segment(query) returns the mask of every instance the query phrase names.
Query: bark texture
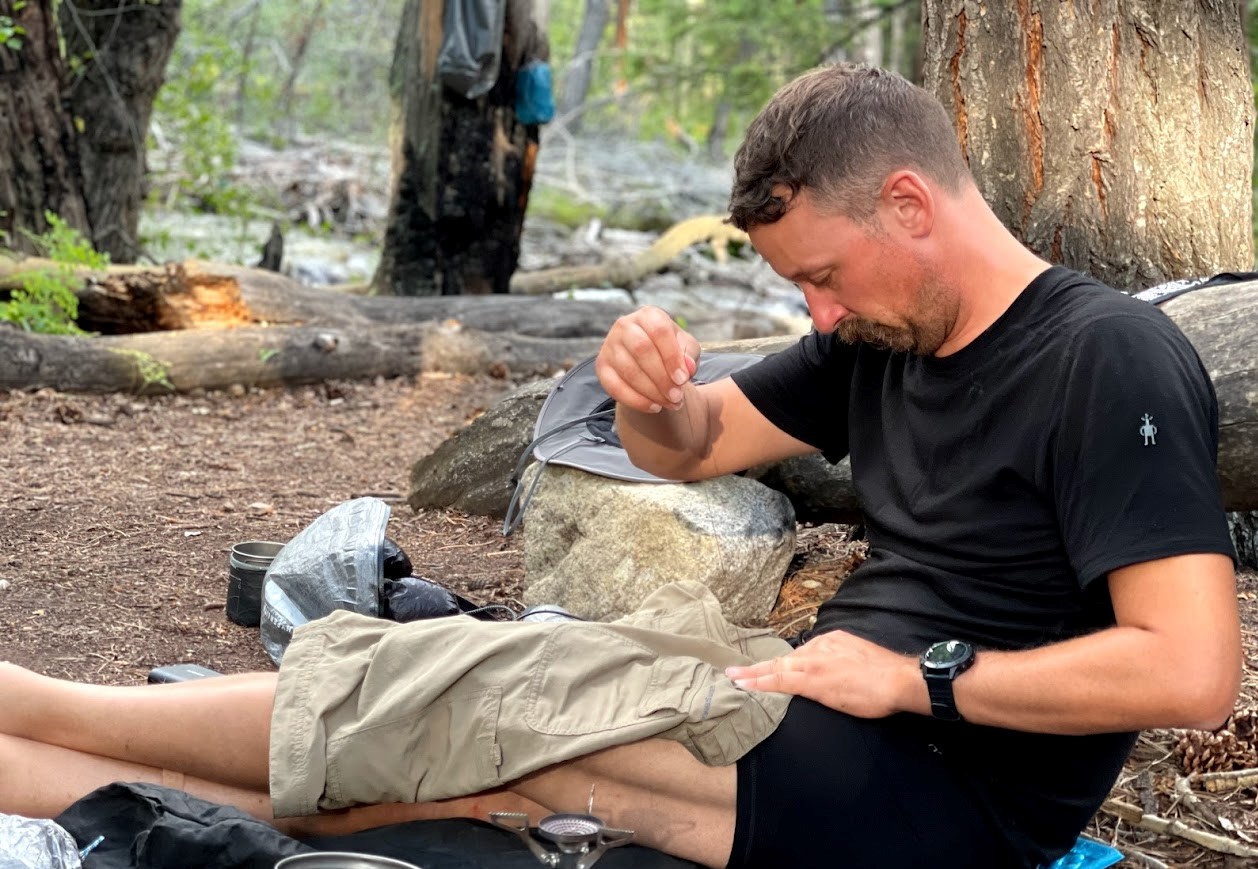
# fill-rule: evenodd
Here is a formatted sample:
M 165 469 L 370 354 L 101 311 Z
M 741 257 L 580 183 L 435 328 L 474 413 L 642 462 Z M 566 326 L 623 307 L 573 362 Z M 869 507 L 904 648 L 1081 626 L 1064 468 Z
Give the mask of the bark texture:
M 51 3 L 0 0 L 0 14 L 11 18 L 24 30 L 19 47 L 0 47 L 0 244 L 28 253 L 36 252 L 26 233 L 38 234 L 47 230 L 46 211 L 56 214 L 72 227 L 90 237 L 91 231 L 82 189 L 82 181 L 74 125 L 62 102 L 65 79 Z
M 930 0 L 923 5 L 924 85 L 938 96 L 955 119 L 959 141 L 981 191 L 997 213 L 1030 248 L 1046 258 L 1089 273 L 1121 289 L 1138 289 L 1176 278 L 1252 268 L 1251 185 L 1254 104 L 1240 3 L 1229 0 L 1129 4 L 1120 0 L 1013 0 L 997 3 L 980 0 Z
M 137 3 L 132 0 L 77 0 L 60 4 L 58 13 L 67 56 L 81 61 L 77 76 L 68 88 L 69 104 L 81 132 L 79 139 L 83 181 L 94 246 L 117 262 L 134 262 L 138 254 L 138 224 L 145 194 L 145 144 L 153 103 L 162 84 L 166 66 L 179 32 L 182 0 L 160 0 Z
M 519 244 L 537 151 L 537 129 L 517 123 L 514 111 L 516 71 L 526 58 L 545 55 L 545 42 L 531 18 L 529 0 L 507 0 L 505 32 L 498 79 L 486 97 L 468 100 L 441 85 L 436 68 L 443 35 L 443 4 L 434 0 L 407 0 L 400 27 L 391 79 L 395 104 L 392 201 L 381 262 L 372 285 L 377 294 L 416 295 L 506 293 L 519 256 Z

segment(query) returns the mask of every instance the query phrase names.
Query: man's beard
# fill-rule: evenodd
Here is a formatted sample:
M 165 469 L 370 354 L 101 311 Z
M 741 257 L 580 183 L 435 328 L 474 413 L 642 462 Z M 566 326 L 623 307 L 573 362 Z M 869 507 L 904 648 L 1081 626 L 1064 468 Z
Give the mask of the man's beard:
M 877 348 L 926 356 L 935 354 L 945 342 L 956 319 L 955 305 L 950 303 L 948 295 L 934 286 L 919 291 L 917 311 L 914 318 L 903 326 L 891 326 L 864 318 L 849 316 L 838 322 L 834 331 L 838 338 L 848 344 L 865 343 Z

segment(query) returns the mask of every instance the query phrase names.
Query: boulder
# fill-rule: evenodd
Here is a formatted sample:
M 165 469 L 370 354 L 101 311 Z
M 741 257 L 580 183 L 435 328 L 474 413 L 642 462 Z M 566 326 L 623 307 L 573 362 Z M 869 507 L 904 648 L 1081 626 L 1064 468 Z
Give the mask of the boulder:
M 534 424 L 543 403 L 554 384 L 554 380 L 543 380 L 520 387 L 502 398 L 488 411 L 444 441 L 434 452 L 412 465 L 408 503 L 414 510 L 454 508 L 469 513 L 501 518 L 505 516 L 511 493 L 510 478 L 518 459 L 531 440 Z
M 795 515 L 788 498 L 748 478 L 731 476 L 689 484 L 621 483 L 572 468 L 548 466 L 524 515 L 525 605 L 557 604 L 586 619 L 609 620 L 633 612 L 647 595 L 661 586 L 680 580 L 695 580 L 710 588 L 723 605 L 727 618 L 738 624 L 762 624 L 773 607 L 795 546 Z

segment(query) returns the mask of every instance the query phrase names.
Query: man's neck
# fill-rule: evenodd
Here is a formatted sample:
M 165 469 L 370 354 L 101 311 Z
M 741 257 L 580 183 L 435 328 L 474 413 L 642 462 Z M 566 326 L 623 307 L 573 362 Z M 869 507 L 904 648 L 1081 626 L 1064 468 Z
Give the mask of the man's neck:
M 999 222 L 975 187 L 964 192 L 956 203 L 947 244 L 949 252 L 944 280 L 955 289 L 959 302 L 957 319 L 945 342 L 934 355 L 943 357 L 956 353 L 974 340 L 999 319 L 1021 293 L 1037 276 L 1050 267 L 1049 263 L 1028 250 Z

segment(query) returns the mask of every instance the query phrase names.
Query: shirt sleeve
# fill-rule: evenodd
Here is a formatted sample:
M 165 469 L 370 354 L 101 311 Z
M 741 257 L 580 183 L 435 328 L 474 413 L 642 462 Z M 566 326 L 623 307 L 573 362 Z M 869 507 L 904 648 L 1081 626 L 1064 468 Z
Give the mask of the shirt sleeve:
M 1122 566 L 1182 554 L 1210 552 L 1235 556 L 1227 528 L 1217 473 L 1218 407 L 1212 383 L 1192 345 L 1164 314 L 1154 310 L 1110 315 L 1090 324 L 1076 343 L 1062 373 L 1061 407 L 1051 451 L 1052 483 L 1063 542 L 1082 587 Z
M 791 436 L 820 450 L 828 461 L 836 464 L 848 454 L 848 413 L 856 349 L 831 335 L 812 331 L 792 346 L 734 374 L 734 382 L 758 411 L 775 426 Z

